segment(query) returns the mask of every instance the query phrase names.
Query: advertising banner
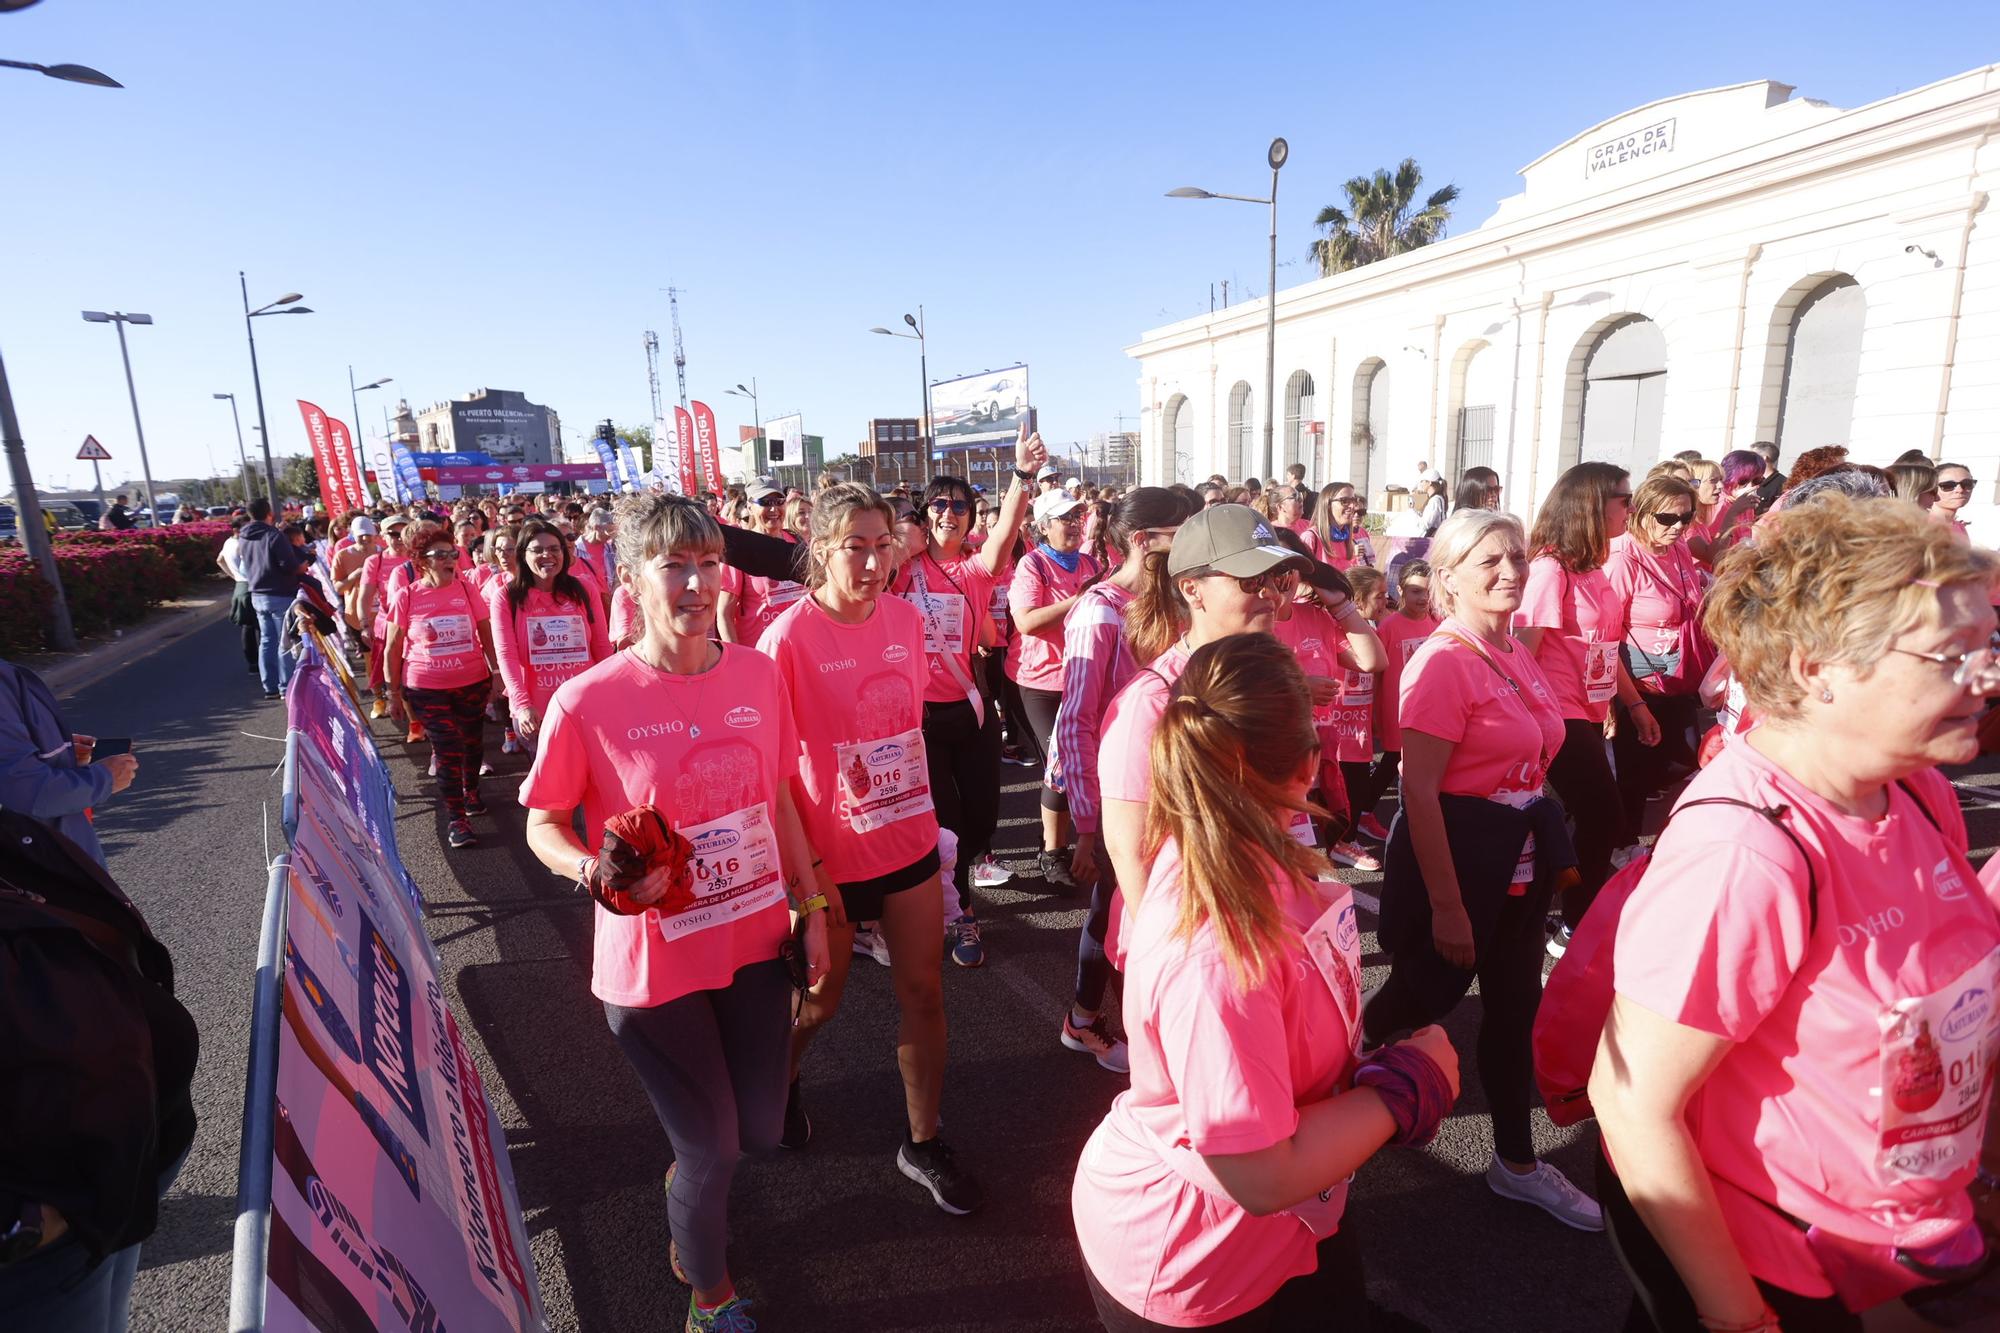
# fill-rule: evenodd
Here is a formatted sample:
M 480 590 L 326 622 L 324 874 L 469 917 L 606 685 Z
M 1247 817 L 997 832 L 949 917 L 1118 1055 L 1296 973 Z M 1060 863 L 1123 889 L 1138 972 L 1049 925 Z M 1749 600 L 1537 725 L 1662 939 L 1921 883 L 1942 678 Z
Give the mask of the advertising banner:
M 345 510 L 365 509 L 371 504 L 358 456 L 346 424 L 339 419 L 329 417 L 327 421 L 331 439 L 330 447 L 341 474 L 341 483 Z
M 613 441 L 599 434 L 593 437 L 591 443 L 598 457 L 602 477 L 616 490 L 618 483 L 618 465 Z
M 564 481 L 580 481 L 605 478 L 605 471 L 598 464 L 542 464 L 440 467 L 432 470 L 439 482 L 453 485 Z
M 694 420 L 688 409 L 677 406 L 674 410 L 676 449 L 676 461 L 682 494 L 692 496 L 698 494 L 703 488 L 696 457 Z
M 405 499 L 400 477 L 396 470 L 392 451 L 393 443 L 386 439 L 380 439 L 371 446 L 369 453 L 372 475 L 378 490 L 385 501 L 394 504 L 402 504 Z
M 345 512 L 341 504 L 344 496 L 337 464 L 333 456 L 331 435 L 326 414 L 315 405 L 305 400 L 296 400 L 304 421 L 319 483 L 318 504 L 331 515 Z
M 643 488 L 643 481 L 633 449 L 629 441 L 621 437 L 617 442 L 617 450 L 619 459 L 622 464 L 626 481 L 635 492 Z
M 724 490 L 725 483 L 721 453 L 714 414 L 708 405 L 695 399 L 691 404 L 698 461 L 698 474 L 706 488 L 719 494 Z
M 478 465 L 493 466 L 498 464 L 498 460 L 486 453 L 473 451 L 455 452 L 411 452 L 410 456 L 417 467 L 463 466 Z
M 354 706 L 315 647 L 308 646 L 286 698 L 290 724 L 297 732 L 298 825 L 293 844 L 278 1064 L 271 1227 L 266 1282 L 268 1330 L 534 1329 L 544 1320 L 502 1129 L 439 982 L 437 961 L 424 927 L 422 898 L 395 850 L 394 790 Z
M 1013 443 L 1030 407 L 1027 367 L 1023 364 L 932 384 L 931 404 L 937 448 L 946 450 L 978 445 Z
M 660 416 L 654 420 L 654 446 L 652 452 L 652 464 L 648 477 L 653 483 L 663 485 L 671 492 L 679 493 L 681 489 L 678 461 L 678 444 L 670 416 Z
M 400 491 L 406 499 L 423 499 L 425 492 L 419 466 L 406 444 L 398 442 L 391 446 L 391 453 Z
M 772 467 L 801 465 L 805 461 L 802 451 L 803 431 L 801 414 L 793 414 L 775 419 L 765 424 L 765 432 L 768 442 L 768 460 Z

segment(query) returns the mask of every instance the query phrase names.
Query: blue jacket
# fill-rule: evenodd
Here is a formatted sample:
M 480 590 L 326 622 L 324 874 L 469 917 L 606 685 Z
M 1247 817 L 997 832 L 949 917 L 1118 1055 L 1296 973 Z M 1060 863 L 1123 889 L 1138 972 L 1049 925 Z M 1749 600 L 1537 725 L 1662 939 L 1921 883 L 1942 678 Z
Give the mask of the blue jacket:
M 107 767 L 78 765 L 71 744 L 72 731 L 61 716 L 54 696 L 37 674 L 28 669 L 0 660 L 0 807 L 29 815 L 54 827 L 103 865 L 106 858 L 85 810 L 106 800 L 112 793 L 112 775 Z
M 238 535 L 237 559 L 239 572 L 247 583 L 251 593 L 289 598 L 295 596 L 300 584 L 300 574 L 308 567 L 309 561 L 305 551 L 295 546 L 280 529 L 267 522 L 253 521 L 242 528 Z

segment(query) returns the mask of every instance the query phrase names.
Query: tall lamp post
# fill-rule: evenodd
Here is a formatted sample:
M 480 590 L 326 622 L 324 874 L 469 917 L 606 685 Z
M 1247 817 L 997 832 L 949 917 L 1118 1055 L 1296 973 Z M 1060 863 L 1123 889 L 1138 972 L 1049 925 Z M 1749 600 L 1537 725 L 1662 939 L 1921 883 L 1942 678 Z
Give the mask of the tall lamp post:
M 90 67 L 74 64 L 41 65 L 36 63 L 0 59 L 0 67 L 26 70 L 40 73 L 59 80 L 107 88 L 123 88 L 122 84 L 108 76 Z
M 377 389 L 393 382 L 393 377 L 384 377 L 368 384 L 355 387 L 353 367 L 349 364 L 348 369 L 350 384 L 350 396 L 353 409 L 355 439 L 354 444 L 357 452 L 361 452 L 361 431 L 358 404 L 358 392 Z M 357 459 L 363 468 L 363 491 L 365 500 L 365 456 Z M 378 492 L 382 487 L 382 479 L 378 476 L 377 482 Z
M 250 471 L 244 446 L 242 428 L 235 395 L 231 393 L 213 393 L 212 398 L 219 400 L 229 400 L 239 451 L 239 475 L 238 480 L 243 492 L 243 497 L 246 507 L 250 498 Z
M 1270 212 L 1270 238 L 1267 298 L 1266 397 L 1263 436 L 1264 474 L 1266 478 L 1276 477 L 1277 465 L 1274 443 L 1275 401 L 1275 319 L 1277 244 L 1277 200 L 1279 172 L 1288 157 L 1288 145 L 1282 137 L 1273 139 L 1267 154 L 1267 161 L 1273 175 L 1269 198 L 1264 198 L 1212 192 L 1194 187 L 1180 187 L 1168 192 L 1170 198 L 1231 200 L 1269 206 Z
M 728 395 L 748 398 L 752 402 L 754 434 L 753 441 L 753 451 L 757 453 L 757 468 L 759 472 L 769 466 L 768 448 L 758 448 L 767 444 L 763 431 L 755 377 L 752 376 L 748 387 L 740 383 L 733 388 L 723 390 Z
M 907 333 L 879 326 L 870 329 L 871 333 L 906 338 L 913 338 L 920 343 L 920 364 L 922 425 L 925 448 L 926 473 L 933 477 L 937 474 L 935 427 L 932 417 L 927 366 L 927 344 L 923 313 L 923 308 L 920 304 L 915 315 L 905 313 L 904 322 L 913 332 Z
M 254 331 L 250 321 L 256 317 L 271 314 L 312 314 L 310 308 L 296 304 L 304 298 L 297 292 L 288 293 L 277 300 L 254 310 L 248 306 L 247 283 L 243 272 L 239 271 L 251 365 L 253 373 L 253 387 L 257 408 L 267 495 L 274 512 L 278 510 L 278 499 L 266 417 L 254 340 Z
M 125 334 L 126 324 L 151 325 L 155 322 L 150 314 L 94 311 L 84 311 L 80 313 L 86 322 L 115 324 L 133 413 L 151 526 L 158 527 L 162 525 L 154 490 Z

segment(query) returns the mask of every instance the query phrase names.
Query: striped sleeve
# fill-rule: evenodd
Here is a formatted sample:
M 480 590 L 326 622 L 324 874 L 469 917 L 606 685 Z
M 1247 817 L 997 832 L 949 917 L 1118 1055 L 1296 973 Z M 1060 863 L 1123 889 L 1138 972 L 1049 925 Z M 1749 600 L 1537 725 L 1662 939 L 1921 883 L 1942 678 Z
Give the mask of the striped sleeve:
M 1114 690 L 1112 679 L 1122 644 L 1123 621 L 1118 611 L 1096 596 L 1085 595 L 1066 616 L 1062 696 L 1054 728 L 1054 749 L 1062 758 L 1062 777 L 1072 819 L 1079 833 L 1094 833 L 1098 830 L 1100 802 L 1097 773 L 1099 737 L 1103 714 Z

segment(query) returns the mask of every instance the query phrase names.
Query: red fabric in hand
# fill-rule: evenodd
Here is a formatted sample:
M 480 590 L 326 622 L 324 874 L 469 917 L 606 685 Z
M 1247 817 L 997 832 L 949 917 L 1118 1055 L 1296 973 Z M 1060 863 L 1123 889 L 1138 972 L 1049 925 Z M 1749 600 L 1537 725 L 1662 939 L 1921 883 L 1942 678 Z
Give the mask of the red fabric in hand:
M 694 904 L 690 844 L 668 824 L 656 807 L 645 804 L 606 820 L 596 864 L 587 886 L 593 898 L 615 914 L 636 915 L 652 907 L 669 914 L 685 911 Z M 666 876 L 666 893 L 652 904 L 639 904 L 631 894 L 656 873 Z

